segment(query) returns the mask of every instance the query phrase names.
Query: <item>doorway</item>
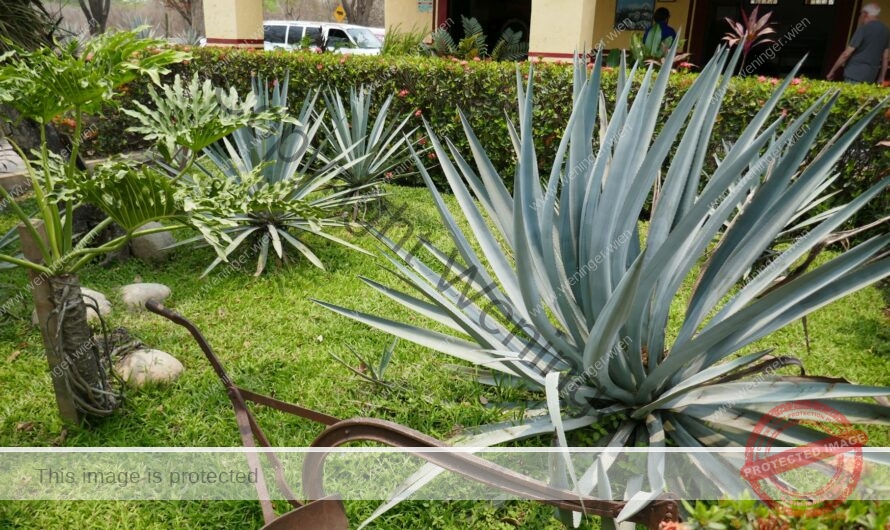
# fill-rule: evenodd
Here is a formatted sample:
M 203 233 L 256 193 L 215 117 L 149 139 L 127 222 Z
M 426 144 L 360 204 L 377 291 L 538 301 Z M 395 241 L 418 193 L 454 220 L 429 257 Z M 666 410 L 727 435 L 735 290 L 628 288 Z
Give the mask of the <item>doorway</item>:
M 697 64 L 704 65 L 730 29 L 724 18 L 740 20 L 742 9 L 749 14 L 755 7 L 759 7 L 759 14 L 772 13 L 770 21 L 776 33 L 769 36 L 778 42 L 773 47 L 776 52 L 762 53 L 772 45 L 764 44 L 752 48 L 748 55 L 747 62 L 750 66 L 749 74 L 781 77 L 789 73 L 796 63 L 806 57 L 799 74 L 812 78 L 823 78 L 845 46 L 856 9 L 860 1 L 826 0 L 771 0 L 721 0 L 703 1 L 699 0 L 694 9 L 695 27 L 707 29 L 693 39 L 690 48 Z

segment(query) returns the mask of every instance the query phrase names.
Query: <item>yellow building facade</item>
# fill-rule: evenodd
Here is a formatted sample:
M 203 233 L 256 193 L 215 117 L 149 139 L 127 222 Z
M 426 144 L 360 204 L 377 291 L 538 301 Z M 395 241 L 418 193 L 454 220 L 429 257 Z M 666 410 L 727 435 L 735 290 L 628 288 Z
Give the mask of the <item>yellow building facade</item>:
M 738 19 L 742 9 L 749 11 L 761 3 L 761 12 L 768 10 L 773 12 L 774 27 L 783 39 L 779 59 L 771 58 L 764 73 L 780 74 L 809 53 L 803 73 L 814 77 L 824 75 L 831 63 L 843 49 L 856 26 L 863 0 L 774 0 L 775 4 L 745 0 L 684 0 L 648 2 L 644 0 L 524 0 L 512 1 L 469 0 L 386 0 L 385 18 L 387 28 L 417 29 L 432 30 L 437 27 L 453 28 L 452 34 L 460 38 L 460 15 L 471 16 L 480 20 L 489 36 L 497 36 L 505 28 L 524 31 L 529 43 L 529 56 L 552 60 L 571 58 L 576 50 L 589 50 L 599 46 L 606 49 L 628 49 L 633 31 L 616 26 L 619 1 L 625 6 L 636 4 L 667 8 L 671 14 L 670 23 L 685 39 L 684 48 L 692 54 L 690 61 L 700 65 L 706 61 L 728 30 L 724 17 Z M 890 26 L 890 0 L 879 0 L 882 20 Z

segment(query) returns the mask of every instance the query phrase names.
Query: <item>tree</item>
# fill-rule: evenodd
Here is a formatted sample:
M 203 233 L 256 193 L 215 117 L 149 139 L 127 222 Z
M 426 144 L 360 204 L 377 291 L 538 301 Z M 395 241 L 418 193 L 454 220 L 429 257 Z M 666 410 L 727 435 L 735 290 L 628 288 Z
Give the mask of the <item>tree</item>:
M 89 26 L 90 34 L 95 35 L 102 33 L 106 30 L 106 26 L 111 6 L 111 0 L 78 0 L 80 7 L 86 18 Z
M 350 24 L 363 25 L 368 25 L 373 11 L 374 0 L 343 0 L 342 5 L 346 13 L 347 19 Z
M 202 32 L 203 28 L 203 4 L 202 0 L 162 0 L 164 7 L 175 11 L 185 20 L 189 27 L 197 31 Z

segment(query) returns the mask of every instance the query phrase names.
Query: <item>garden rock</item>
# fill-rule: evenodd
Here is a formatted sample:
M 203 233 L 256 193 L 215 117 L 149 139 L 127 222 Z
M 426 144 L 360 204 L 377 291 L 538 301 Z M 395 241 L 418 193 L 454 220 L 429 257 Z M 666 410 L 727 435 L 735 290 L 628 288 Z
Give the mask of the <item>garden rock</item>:
M 136 310 L 143 309 L 146 301 L 151 300 L 162 302 L 168 298 L 172 292 L 170 288 L 162 284 L 156 283 L 134 283 L 121 288 L 122 299 L 125 305 L 130 309 Z
M 103 293 L 87 288 L 82 287 L 81 291 L 86 308 L 88 322 L 98 324 L 100 320 L 99 316 L 105 317 L 111 313 L 112 307 L 108 299 Z M 39 324 L 38 321 L 36 309 L 32 313 L 32 324 L 36 326 Z M 96 307 L 98 307 L 98 315 L 96 312 Z
M 132 386 L 139 387 L 152 383 L 168 383 L 177 379 L 184 370 L 182 363 L 170 354 L 159 350 L 151 349 L 136 349 L 116 363 L 116 371 L 123 380 Z
M 167 248 L 175 244 L 175 240 L 169 232 L 161 232 L 137 237 L 130 242 L 132 254 L 136 257 L 147 262 L 158 262 L 166 259 L 169 255 L 172 249 Z M 139 231 L 150 229 L 159 228 L 164 226 L 156 222 L 149 222 L 136 230 Z

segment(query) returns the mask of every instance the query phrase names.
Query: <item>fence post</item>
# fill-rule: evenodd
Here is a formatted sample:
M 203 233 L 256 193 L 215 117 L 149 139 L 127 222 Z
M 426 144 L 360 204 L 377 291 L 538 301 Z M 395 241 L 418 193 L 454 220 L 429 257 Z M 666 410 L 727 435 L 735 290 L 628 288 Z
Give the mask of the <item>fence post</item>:
M 63 421 L 75 424 L 81 424 L 82 416 L 76 406 L 72 392 L 66 381 L 68 367 L 58 354 L 59 350 L 54 343 L 55 334 L 50 331 L 57 328 L 57 318 L 53 312 L 52 292 L 49 282 L 49 276 L 44 273 L 29 269 L 29 279 L 32 296 L 36 309 L 39 328 L 42 335 L 52 381 L 60 414 Z M 42 263 L 43 259 L 39 244 L 24 224 L 19 224 L 18 228 L 23 254 L 26 259 L 35 263 Z M 30 220 L 32 224 L 41 238 L 46 238 L 45 227 L 41 220 Z

